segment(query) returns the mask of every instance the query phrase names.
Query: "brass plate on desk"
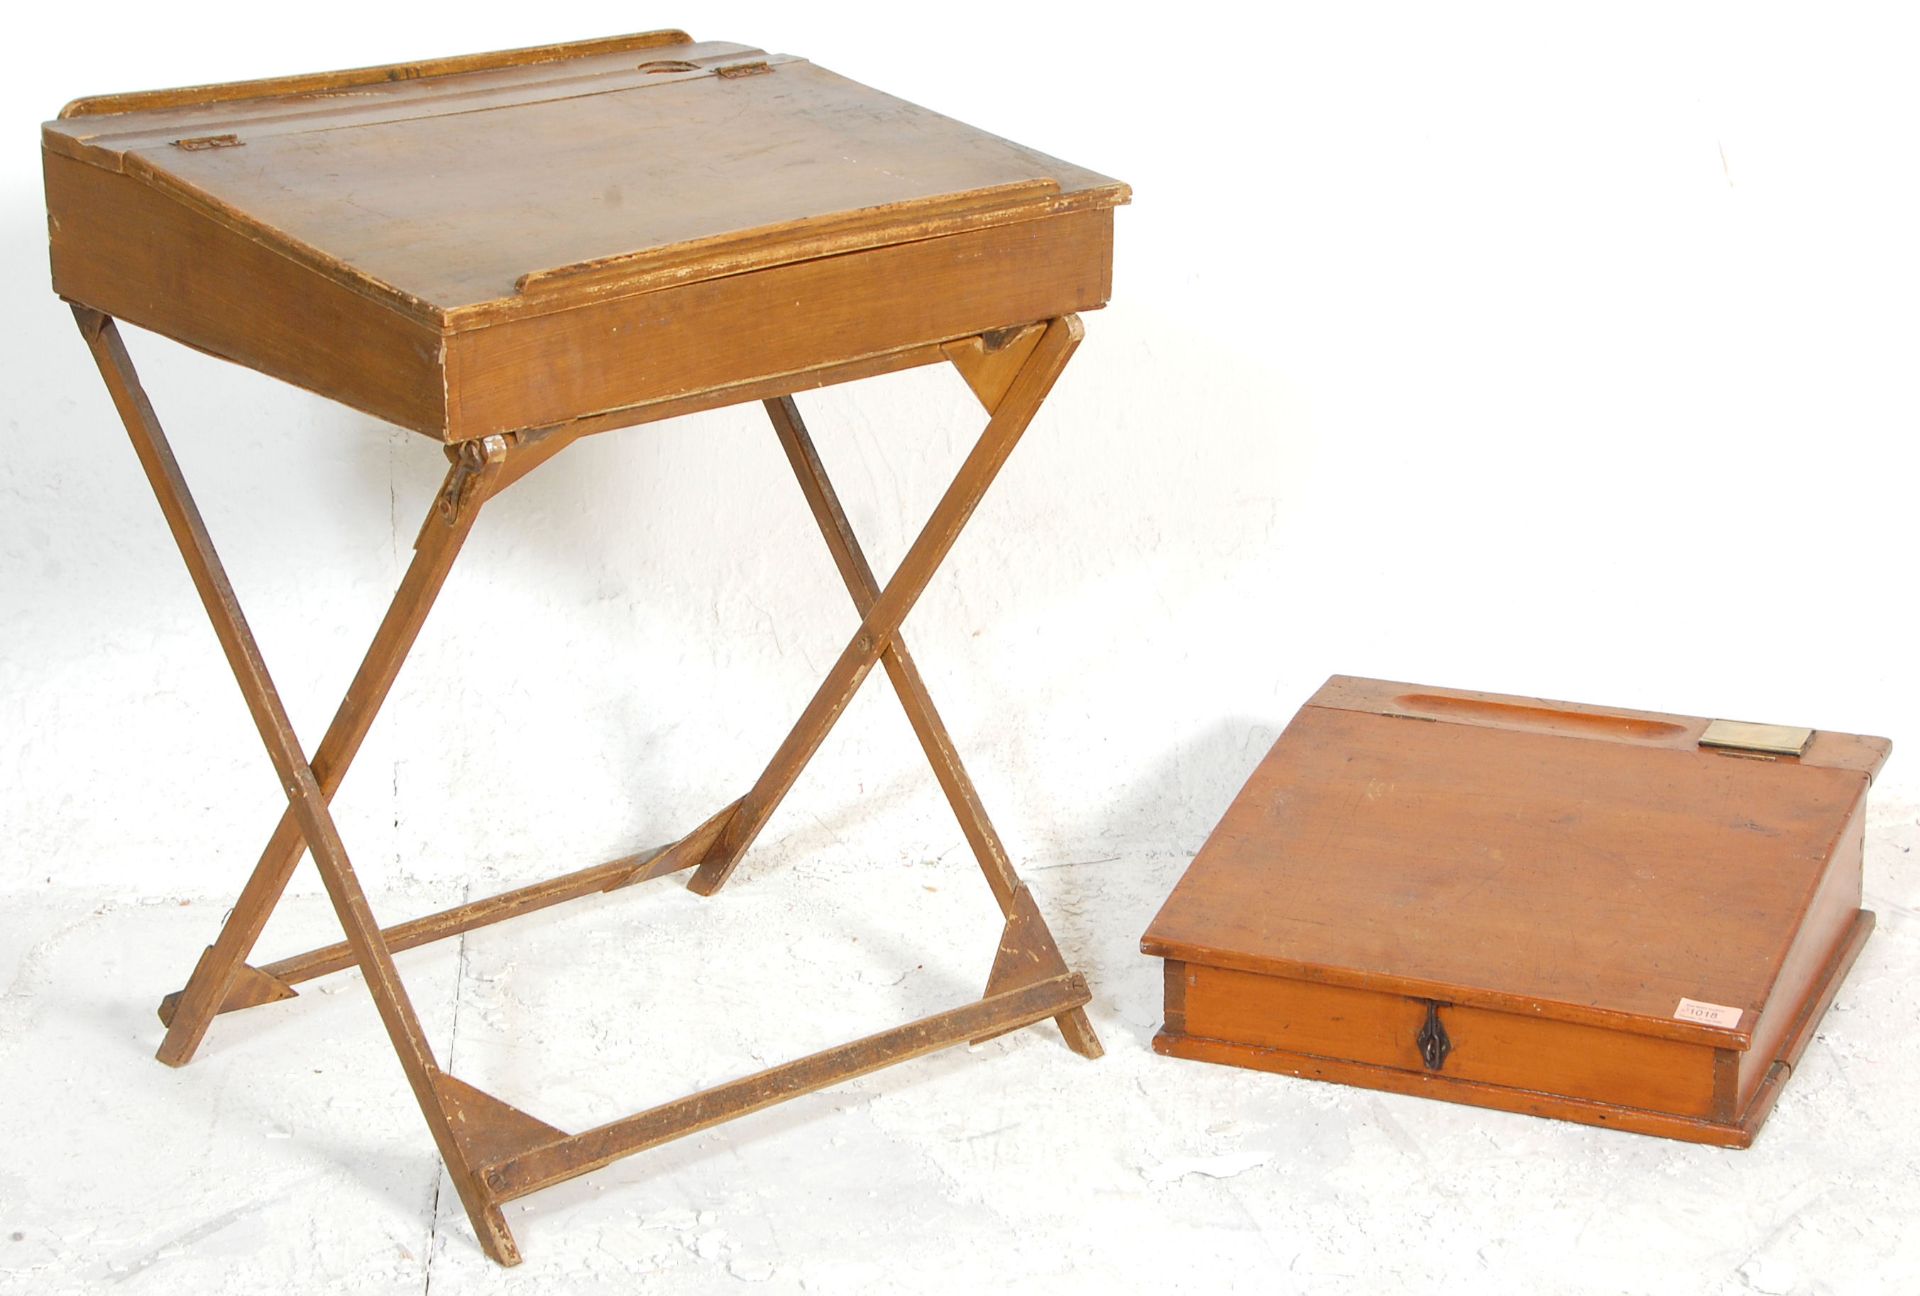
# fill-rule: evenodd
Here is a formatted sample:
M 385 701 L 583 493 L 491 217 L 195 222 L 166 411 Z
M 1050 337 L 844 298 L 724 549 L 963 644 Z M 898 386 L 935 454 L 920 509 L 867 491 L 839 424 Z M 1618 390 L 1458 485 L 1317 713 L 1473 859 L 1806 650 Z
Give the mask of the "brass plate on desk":
M 1701 746 L 1775 754 L 1798 756 L 1803 754 L 1814 732 L 1810 728 L 1763 724 L 1716 719 L 1707 726 L 1699 741 Z

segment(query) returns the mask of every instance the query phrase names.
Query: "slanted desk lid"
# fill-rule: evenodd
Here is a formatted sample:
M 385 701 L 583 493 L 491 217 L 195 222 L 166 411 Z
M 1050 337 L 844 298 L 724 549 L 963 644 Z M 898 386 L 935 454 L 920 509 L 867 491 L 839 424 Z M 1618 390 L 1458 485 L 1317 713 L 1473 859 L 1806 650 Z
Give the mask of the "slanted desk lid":
M 1149 928 L 1141 948 L 1161 957 L 1458 1002 L 1745 1050 L 1812 895 L 1889 747 L 1885 740 L 1817 731 L 1801 757 L 1758 758 L 1700 747 L 1705 720 L 1335 677 L 1300 712 L 1247 783 Z
M 579 300 L 1127 200 L 1125 185 L 860 85 L 799 59 L 668 32 L 407 67 L 79 101 L 42 132 L 46 148 L 142 178 L 351 285 L 454 328 L 563 307 Z

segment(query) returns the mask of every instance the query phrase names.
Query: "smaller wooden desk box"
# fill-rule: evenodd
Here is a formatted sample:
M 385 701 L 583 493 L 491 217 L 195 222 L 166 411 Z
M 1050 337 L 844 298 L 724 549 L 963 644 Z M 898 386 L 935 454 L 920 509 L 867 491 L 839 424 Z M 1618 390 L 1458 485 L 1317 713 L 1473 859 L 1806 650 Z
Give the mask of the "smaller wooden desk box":
M 1144 936 L 1142 950 L 1167 960 L 1161 1053 L 1727 1146 L 1748 1147 L 1874 923 L 1860 906 L 1865 792 L 1891 748 L 1887 740 L 1334 677 L 1302 708 L 1236 799 Z

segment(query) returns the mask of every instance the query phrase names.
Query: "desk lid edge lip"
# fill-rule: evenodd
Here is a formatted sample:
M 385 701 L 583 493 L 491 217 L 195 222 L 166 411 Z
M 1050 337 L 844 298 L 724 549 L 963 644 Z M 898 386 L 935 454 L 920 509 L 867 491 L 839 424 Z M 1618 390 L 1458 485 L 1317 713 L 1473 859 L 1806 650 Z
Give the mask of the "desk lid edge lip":
M 694 43 L 691 35 L 680 29 L 659 29 L 611 36 L 328 71 L 141 91 L 83 96 L 64 105 L 55 121 L 173 107 L 186 107 L 284 96 L 554 62 L 595 55 Z
M 1057 177 L 1035 176 L 1030 179 L 816 215 L 522 273 L 512 295 L 448 308 L 449 326 L 457 332 L 511 302 L 531 309 L 535 302 L 560 299 L 571 290 L 593 299 L 637 294 L 710 278 L 722 278 L 780 265 L 943 237 L 977 227 L 1006 225 L 1125 205 L 1132 190 L 1123 181 L 1063 192 Z

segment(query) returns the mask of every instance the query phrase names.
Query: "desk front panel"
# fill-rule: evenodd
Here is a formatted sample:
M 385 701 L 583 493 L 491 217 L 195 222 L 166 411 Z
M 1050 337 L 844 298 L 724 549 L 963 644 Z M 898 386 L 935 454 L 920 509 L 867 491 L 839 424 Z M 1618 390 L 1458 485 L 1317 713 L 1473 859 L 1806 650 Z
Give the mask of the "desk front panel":
M 819 259 L 592 303 L 449 335 L 447 346 L 448 440 L 559 423 L 784 375 L 802 376 L 817 368 L 1104 306 L 1111 288 L 1112 211 L 1096 209 Z

